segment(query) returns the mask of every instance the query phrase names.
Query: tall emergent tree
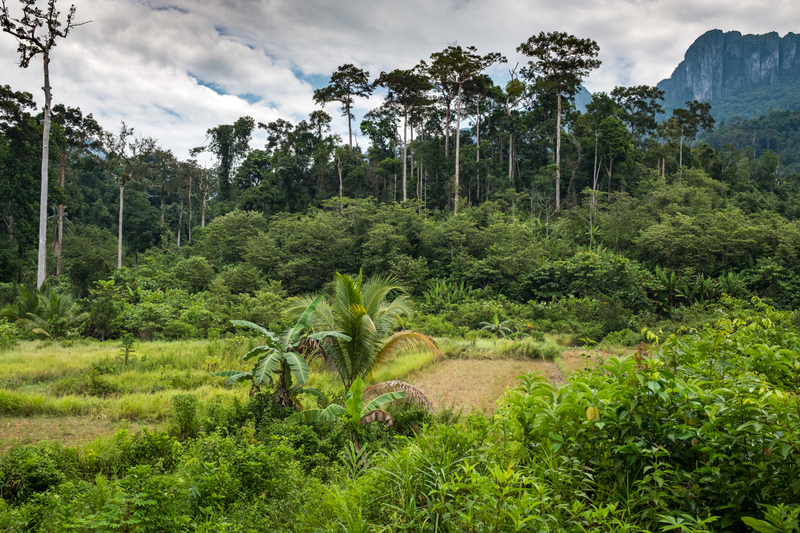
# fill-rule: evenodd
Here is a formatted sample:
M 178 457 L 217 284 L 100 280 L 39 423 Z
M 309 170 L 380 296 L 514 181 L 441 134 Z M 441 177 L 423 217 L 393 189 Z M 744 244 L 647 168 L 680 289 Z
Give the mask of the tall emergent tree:
M 660 103 L 664 98 L 664 92 L 657 87 L 642 85 L 630 87 L 615 87 L 611 92 L 611 96 L 623 112 L 621 119 L 627 123 L 634 138 L 638 140 L 642 136 L 654 130 L 657 125 L 656 116 L 664 112 Z
M 388 89 L 386 101 L 389 105 L 397 106 L 403 115 L 403 160 L 402 183 L 402 197 L 403 201 L 407 200 L 407 154 L 408 146 L 407 135 L 409 114 L 413 109 L 429 105 L 433 102 L 426 94 L 432 89 L 432 85 L 427 77 L 416 68 L 408 70 L 397 69 L 388 73 L 382 72 L 374 84 Z
M 103 148 L 105 152 L 104 164 L 109 173 L 113 176 L 119 188 L 118 239 L 118 260 L 117 269 L 122 267 L 122 243 L 124 192 L 127 185 L 144 174 L 144 168 L 156 147 L 155 140 L 151 138 L 133 138 L 134 129 L 129 127 L 123 122 L 118 137 L 108 131 L 104 133 L 102 139 Z
M 252 117 L 247 116 L 239 118 L 233 125 L 222 125 L 208 129 L 206 135 L 209 142 L 207 150 L 216 155 L 218 162 L 218 185 L 221 199 L 228 199 L 235 166 L 246 157 L 249 151 L 249 142 L 256 125 Z
M 444 81 L 457 88 L 455 172 L 454 212 L 457 212 L 459 182 L 460 132 L 463 85 L 478 76 L 491 65 L 498 62 L 505 62 L 506 58 L 499 53 L 490 53 L 484 56 L 477 54 L 477 50 L 473 45 L 463 49 L 460 45 L 450 44 L 444 51 L 431 54 L 431 71 L 447 73 Z
M 22 18 L 11 17 L 6 1 L 2 0 L 0 7 L 0 25 L 4 31 L 17 39 L 20 58 L 20 67 L 27 68 L 32 58 L 41 53 L 43 57 L 44 83 L 43 88 L 45 97 L 41 178 L 39 233 L 37 271 L 37 288 L 40 288 L 45 278 L 46 241 L 47 223 L 47 202 L 49 167 L 49 152 L 51 93 L 49 74 L 50 53 L 58 37 L 65 38 L 72 28 L 84 24 L 74 22 L 75 6 L 71 6 L 64 22 L 59 20 L 60 12 L 56 10 L 56 0 L 48 0 L 47 9 L 43 10 L 36 6 L 36 0 L 20 0 L 22 7 Z
M 673 110 L 673 117 L 680 128 L 680 145 L 679 166 L 682 166 L 683 146 L 683 141 L 684 137 L 688 137 L 690 141 L 690 150 L 692 149 L 694 140 L 700 129 L 708 131 L 713 130 L 715 120 L 710 113 L 711 104 L 706 102 L 702 103 L 696 100 L 685 102 L 687 109 L 677 108 Z
M 556 209 L 560 210 L 560 183 L 561 179 L 560 164 L 562 94 L 573 99 L 584 78 L 594 69 L 600 67 L 601 61 L 597 59 L 599 48 L 596 42 L 590 39 L 581 39 L 563 32 L 542 33 L 531 37 L 517 48 L 517 52 L 533 58 L 522 71 L 523 76 L 534 82 L 537 88 L 545 92 L 555 92 L 557 96 L 556 155 Z
M 351 110 L 355 96 L 368 98 L 373 93 L 373 88 L 369 81 L 369 73 L 351 64 L 341 65 L 331 76 L 329 86 L 314 91 L 313 96 L 315 103 L 323 106 L 327 103 L 340 101 L 343 114 L 348 120 L 349 144 L 351 151 L 353 146 L 352 137 L 352 123 L 353 115 Z
M 102 131 L 99 125 L 94 119 L 91 113 L 84 117 L 80 109 L 67 107 L 62 104 L 58 104 L 53 107 L 52 121 L 58 129 L 58 133 L 54 141 L 60 153 L 60 187 L 63 191 L 65 184 L 67 160 L 71 152 L 78 151 L 94 146 Z M 54 247 L 56 258 L 56 277 L 60 278 L 62 262 L 64 215 L 64 204 L 60 203 L 58 209 L 58 221 L 57 232 Z

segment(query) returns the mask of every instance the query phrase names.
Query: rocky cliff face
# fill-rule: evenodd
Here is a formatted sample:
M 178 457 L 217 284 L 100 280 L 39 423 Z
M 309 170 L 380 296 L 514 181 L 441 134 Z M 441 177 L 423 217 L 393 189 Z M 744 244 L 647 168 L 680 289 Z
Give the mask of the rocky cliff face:
M 698 38 L 687 50 L 684 61 L 679 64 L 670 78 L 659 83 L 658 87 L 665 91 L 665 110 L 683 106 L 685 100 L 712 101 L 721 98 L 736 96 L 758 88 L 797 80 L 800 84 L 800 51 L 798 47 L 800 36 L 790 33 L 781 38 L 776 32 L 760 35 L 743 35 L 739 32 L 723 32 L 719 30 L 712 30 Z

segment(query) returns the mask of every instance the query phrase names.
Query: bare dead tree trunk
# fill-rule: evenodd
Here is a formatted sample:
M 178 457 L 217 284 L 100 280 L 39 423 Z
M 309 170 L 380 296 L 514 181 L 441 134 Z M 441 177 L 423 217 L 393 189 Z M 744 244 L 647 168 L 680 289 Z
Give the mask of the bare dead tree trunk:
M 63 236 L 64 212 L 64 204 L 59 204 L 59 215 L 57 239 L 55 244 L 56 266 L 56 276 L 59 280 L 60 278 L 62 262 Z M 66 152 L 64 147 L 61 152 L 61 169 L 60 184 L 62 191 L 65 187 Z
M 446 138 L 445 151 L 445 157 L 448 158 L 449 156 L 450 129 L 450 120 L 451 114 L 450 101 L 448 100 L 446 108 L 446 115 L 445 134 Z
M 46 243 L 47 221 L 47 211 L 49 172 L 49 155 L 51 99 L 51 88 L 49 78 L 49 49 L 43 51 L 44 88 L 45 98 L 41 175 L 39 232 L 37 274 L 37 289 L 41 288 L 46 276 Z
M 346 110 L 348 121 L 349 141 L 349 145 L 351 152 L 353 148 L 352 133 L 352 128 L 351 119 L 350 106 L 348 102 L 346 105 Z

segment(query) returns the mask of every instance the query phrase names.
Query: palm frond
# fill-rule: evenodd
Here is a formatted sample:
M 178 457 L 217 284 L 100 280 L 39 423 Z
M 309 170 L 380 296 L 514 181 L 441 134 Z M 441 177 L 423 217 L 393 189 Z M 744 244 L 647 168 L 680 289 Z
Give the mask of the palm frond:
M 378 421 L 385 422 L 386 428 L 391 428 L 393 425 L 393 419 L 391 415 L 387 412 L 379 409 L 376 409 L 369 412 L 360 419 L 359 422 L 362 425 L 366 425 L 373 422 Z
M 387 361 L 400 352 L 413 349 L 419 350 L 433 354 L 437 358 L 441 356 L 439 349 L 435 341 L 428 336 L 419 332 L 412 330 L 403 330 L 392 335 L 384 344 L 380 351 L 376 354 L 373 364 L 373 368 L 376 368 Z
M 385 299 L 392 291 L 406 292 L 405 288 L 399 284 L 396 278 L 390 275 L 386 276 L 379 275 L 372 278 L 365 283 L 363 289 L 363 305 L 371 316 L 377 316 Z
M 309 319 L 308 323 L 312 328 L 321 327 L 328 329 L 336 329 L 335 324 L 335 320 L 329 303 L 323 299 L 319 303 Z M 304 295 L 291 298 L 289 301 L 289 308 L 283 312 L 288 317 L 295 320 L 299 320 L 307 308 L 314 302 L 317 297 L 313 295 Z
M 407 382 L 396 380 L 391 380 L 378 383 L 369 387 L 363 391 L 363 397 L 369 397 L 378 396 L 390 392 L 401 391 L 405 393 L 405 398 L 414 403 L 431 411 L 435 410 L 433 405 L 421 390 Z
M 371 411 L 379 408 L 386 404 L 405 397 L 405 392 L 401 391 L 397 391 L 393 392 L 390 392 L 383 394 L 372 400 L 360 410 L 360 416 L 364 416 Z M 363 391 L 362 396 L 363 398 Z
M 285 335 L 286 340 L 290 342 L 294 341 L 302 330 L 306 328 L 311 316 L 323 299 L 322 295 L 318 295 L 312 302 L 303 312 L 294 327 L 289 330 Z

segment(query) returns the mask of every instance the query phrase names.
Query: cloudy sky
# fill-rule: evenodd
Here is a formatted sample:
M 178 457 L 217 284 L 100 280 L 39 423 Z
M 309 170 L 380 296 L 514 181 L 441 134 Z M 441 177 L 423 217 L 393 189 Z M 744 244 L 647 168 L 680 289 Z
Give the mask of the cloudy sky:
M 51 66 L 54 100 L 92 113 L 104 128 L 117 129 L 122 119 L 143 135 L 153 136 L 182 159 L 191 147 L 204 144 L 206 129 L 248 115 L 264 123 L 280 117 L 297 122 L 314 109 L 312 90 L 324 85 L 339 64 L 354 63 L 376 76 L 381 70 L 410 67 L 451 43 L 477 46 L 480 53 L 499 52 L 507 56 L 510 65 L 525 60 L 514 51 L 521 42 L 541 31 L 563 31 L 598 41 L 603 66 L 584 83 L 590 91 L 608 91 L 616 85 L 654 84 L 670 75 L 691 43 L 708 29 L 737 30 L 743 33 L 800 32 L 796 0 L 493 0 L 405 0 L 75 0 L 78 21 L 92 20 L 58 43 Z M 0 83 L 33 93 L 41 101 L 41 59 L 35 60 L 27 70 L 19 68 L 14 39 L 0 32 Z M 327 109 L 336 119 L 334 130 L 346 136 L 346 123 L 335 109 Z M 501 65 L 488 72 L 498 80 L 507 78 L 508 65 Z M 359 114 L 379 104 L 375 98 L 359 102 Z M 252 145 L 263 145 L 263 135 L 257 132 Z M 7 0 L 13 17 L 18 0 Z M 65 12 L 69 4 L 58 0 Z

